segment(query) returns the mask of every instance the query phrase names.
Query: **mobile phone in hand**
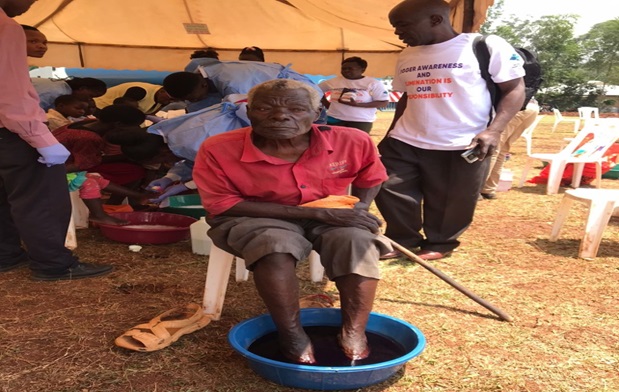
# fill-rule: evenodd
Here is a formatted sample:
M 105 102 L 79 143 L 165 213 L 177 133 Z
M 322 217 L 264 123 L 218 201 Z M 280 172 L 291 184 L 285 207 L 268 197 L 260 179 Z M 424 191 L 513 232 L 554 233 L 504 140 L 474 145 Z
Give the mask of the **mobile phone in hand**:
M 468 163 L 472 163 L 476 162 L 479 158 L 478 157 L 480 151 L 480 147 L 481 146 L 477 145 L 472 148 L 470 148 L 464 151 L 461 155 Z

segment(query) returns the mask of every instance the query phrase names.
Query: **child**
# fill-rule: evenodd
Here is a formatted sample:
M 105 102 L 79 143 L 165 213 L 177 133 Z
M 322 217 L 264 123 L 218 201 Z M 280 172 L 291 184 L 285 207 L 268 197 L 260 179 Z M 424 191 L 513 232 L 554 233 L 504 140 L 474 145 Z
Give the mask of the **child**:
M 55 99 L 54 103 L 55 109 L 49 109 L 47 113 L 48 126 L 51 131 L 73 122 L 84 120 L 88 107 L 88 103 L 72 95 L 61 95 Z
M 100 223 L 116 225 L 124 225 L 130 222 L 108 215 L 104 210 L 101 195 L 102 190 L 108 192 L 136 199 L 143 203 L 154 195 L 152 194 L 137 192 L 110 182 L 97 173 L 88 173 L 84 171 L 76 172 L 67 173 L 67 179 L 70 191 L 74 191 L 79 189 L 79 195 L 89 210 L 90 214 L 89 221 L 96 223 Z

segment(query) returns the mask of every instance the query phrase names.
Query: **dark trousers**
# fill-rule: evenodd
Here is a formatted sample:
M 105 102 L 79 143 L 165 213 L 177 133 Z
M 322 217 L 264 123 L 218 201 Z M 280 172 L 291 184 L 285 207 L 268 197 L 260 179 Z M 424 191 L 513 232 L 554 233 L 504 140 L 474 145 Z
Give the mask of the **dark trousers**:
M 327 123 L 328 125 L 332 125 L 346 127 L 355 128 L 363 131 L 369 134 L 372 128 L 373 124 L 372 122 L 367 122 L 349 121 L 336 119 L 329 117 Z
M 39 155 L 37 151 L 14 133 L 0 127 L 0 265 L 10 265 L 26 257 L 30 259 L 31 270 L 54 273 L 67 271 L 65 270 L 78 264 L 77 258 L 64 245 L 71 212 L 71 206 L 64 165 L 47 166 L 38 162 Z M 22 241 L 26 249 L 22 249 Z
M 479 194 L 487 175 L 490 159 L 486 159 L 482 162 L 468 163 L 460 155 L 464 150 L 452 151 L 426 150 L 412 146 L 387 136 L 378 146 L 382 162 L 386 166 L 389 177 L 382 187 L 375 201 L 379 210 L 387 224 L 386 236 L 408 248 L 420 247 L 424 249 L 442 252 L 448 252 L 459 246 L 458 238 L 471 224 Z M 422 228 L 425 238 L 421 233 Z

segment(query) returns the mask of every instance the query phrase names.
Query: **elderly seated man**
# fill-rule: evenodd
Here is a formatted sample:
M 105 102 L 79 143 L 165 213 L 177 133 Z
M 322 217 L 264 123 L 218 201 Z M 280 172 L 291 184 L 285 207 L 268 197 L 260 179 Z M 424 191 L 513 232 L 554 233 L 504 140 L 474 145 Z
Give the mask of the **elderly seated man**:
M 382 222 L 367 209 L 387 175 L 368 134 L 355 129 L 312 124 L 320 114 L 320 95 L 311 87 L 295 80 L 279 79 L 265 82 L 252 88 L 248 96 L 248 114 L 251 126 L 211 137 L 203 143 L 197 156 L 193 174 L 204 205 L 208 212 L 209 235 L 217 246 L 245 259 L 248 269 L 252 271 L 258 292 L 265 303 L 276 325 L 282 354 L 290 360 L 300 363 L 315 363 L 312 343 L 300 324 L 299 289 L 295 269 L 297 262 L 306 258 L 313 248 L 319 253 L 327 275 L 336 285 L 340 293 L 343 323 L 338 339 L 344 353 L 353 360 L 366 358 L 369 354 L 365 330 L 374 299 L 379 277 L 378 257 L 392 248 L 389 242 L 377 233 Z M 350 184 L 353 193 L 360 201 L 351 208 L 308 207 L 303 204 L 335 195 L 346 195 Z

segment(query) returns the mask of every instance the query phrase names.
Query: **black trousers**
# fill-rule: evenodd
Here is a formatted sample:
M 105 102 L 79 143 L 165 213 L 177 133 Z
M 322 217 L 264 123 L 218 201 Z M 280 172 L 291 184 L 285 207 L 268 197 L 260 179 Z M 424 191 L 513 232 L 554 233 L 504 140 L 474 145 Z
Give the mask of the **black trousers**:
M 382 162 L 386 166 L 389 177 L 374 200 L 387 225 L 386 236 L 408 248 L 420 247 L 424 249 L 442 252 L 448 252 L 459 246 L 458 238 L 471 224 L 481 188 L 487 176 L 490 159 L 469 164 L 460 155 L 464 150 L 452 151 L 426 150 L 412 146 L 393 138 L 387 137 L 380 142 L 378 147 Z
M 64 245 L 71 212 L 71 206 L 64 165 L 47 166 L 38 162 L 39 155 L 37 151 L 17 135 L 4 128 L 0 128 L 0 265 L 10 265 L 26 257 L 30 259 L 31 270 L 54 273 L 67 271 L 66 269 L 77 265 L 78 260 Z M 22 241 L 26 249 L 22 248 Z
M 372 128 L 373 124 L 372 122 L 368 122 L 348 121 L 344 120 L 334 119 L 329 118 L 327 122 L 328 125 L 332 125 L 346 127 L 355 128 L 363 131 L 369 134 Z

